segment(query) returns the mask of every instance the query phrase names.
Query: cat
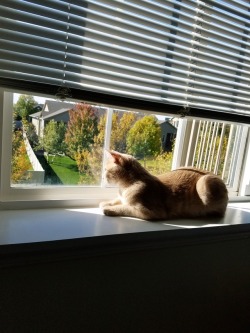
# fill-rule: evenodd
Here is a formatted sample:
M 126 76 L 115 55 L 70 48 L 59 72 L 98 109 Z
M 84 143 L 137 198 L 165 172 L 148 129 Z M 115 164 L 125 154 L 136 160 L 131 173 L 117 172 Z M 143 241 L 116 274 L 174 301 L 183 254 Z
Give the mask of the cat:
M 101 202 L 100 207 L 105 215 L 110 216 L 123 216 L 134 217 L 146 220 L 164 220 L 182 218 L 215 217 L 223 217 L 225 213 L 228 201 L 228 193 L 224 182 L 217 176 L 209 172 L 189 167 L 183 167 L 156 177 L 151 174 L 132 156 L 114 151 L 109 151 L 110 156 L 106 168 L 105 175 L 108 182 L 119 186 L 119 197 L 111 201 Z

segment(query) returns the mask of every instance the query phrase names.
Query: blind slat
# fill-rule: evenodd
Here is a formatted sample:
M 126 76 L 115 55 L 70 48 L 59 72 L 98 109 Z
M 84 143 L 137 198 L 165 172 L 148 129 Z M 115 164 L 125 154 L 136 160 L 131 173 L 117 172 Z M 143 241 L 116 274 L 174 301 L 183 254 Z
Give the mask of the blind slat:
M 65 83 L 72 89 L 89 89 L 99 93 L 107 92 L 111 95 L 127 96 L 162 103 L 205 108 L 212 111 L 250 114 L 249 100 L 250 68 L 249 26 L 250 12 L 250 5 L 248 1 L 233 0 L 225 2 L 209 0 L 205 2 L 193 0 L 172 1 L 160 0 L 123 1 L 113 0 L 58 0 L 42 2 L 37 0 L 2 0 L 0 6 L 0 77 L 3 78 L 50 84 L 59 86 Z
M 248 90 L 249 86 L 248 84 L 234 82 L 235 77 L 232 74 L 220 71 L 212 71 L 217 77 L 205 75 L 206 71 L 203 70 L 204 74 L 192 73 L 193 80 L 186 79 L 188 72 L 188 66 L 180 61 L 179 65 L 183 67 L 182 69 L 172 68 L 171 71 L 171 75 L 164 74 L 161 72 L 157 74 L 156 68 L 160 69 L 163 68 L 159 65 L 152 68 L 152 64 L 148 62 L 144 64 L 148 67 L 146 71 L 144 65 L 141 69 L 139 66 L 133 67 L 134 63 L 132 61 L 130 66 L 122 65 L 119 63 L 112 63 L 97 58 L 85 56 L 85 63 L 88 62 L 95 70 L 99 70 L 98 65 L 104 68 L 111 67 L 114 69 L 120 69 L 129 73 L 138 72 L 136 73 L 148 75 L 150 77 L 158 76 L 162 79 L 174 80 L 181 82 L 190 82 L 190 84 L 196 84 L 195 79 L 200 80 L 205 80 L 206 82 L 199 81 L 199 86 L 203 86 L 214 87 L 219 90 L 224 90 L 231 91 L 231 89 L 223 86 L 224 85 L 232 86 Z M 49 50 L 47 50 L 47 57 L 41 57 L 40 54 L 41 50 L 37 48 L 36 52 L 29 56 L 23 56 L 22 53 L 18 53 L 14 51 L 7 50 L 6 54 L 2 48 L 2 60 L 4 59 L 9 62 L 11 60 L 19 59 L 19 62 L 24 61 L 25 57 L 30 63 L 40 66 L 43 64 L 46 67 L 61 69 L 63 62 L 63 58 L 60 52 L 54 53 L 54 59 L 48 59 L 49 54 Z M 68 54 L 67 64 L 68 63 L 67 68 L 71 67 L 73 72 L 74 66 L 79 67 L 83 69 L 87 66 L 76 64 L 80 63 L 81 57 L 74 54 Z M 248 91 L 242 91 L 241 93 L 248 95 Z M 198 70 L 203 69 L 194 66 L 194 69 Z M 207 69 L 207 73 L 211 72 L 211 69 Z M 167 72 L 168 67 L 164 66 L 164 67 Z M 87 69 L 91 70 L 91 66 Z M 232 81 L 228 81 L 230 77 Z M 241 81 L 248 81 L 246 79 Z M 209 83 L 210 80 L 213 84 Z M 4 45 L 3 41 L 1 45 Z M 112 72 L 110 72 L 111 76 Z

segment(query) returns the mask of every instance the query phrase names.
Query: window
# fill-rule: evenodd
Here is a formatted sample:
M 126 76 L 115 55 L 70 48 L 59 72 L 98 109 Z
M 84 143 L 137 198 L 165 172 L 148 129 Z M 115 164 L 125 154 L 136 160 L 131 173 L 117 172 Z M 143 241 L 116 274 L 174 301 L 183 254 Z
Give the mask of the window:
M 103 195 L 99 188 L 89 186 L 88 191 L 83 191 L 81 186 L 78 188 L 73 187 L 72 185 L 64 186 L 63 191 L 47 181 L 46 186 L 38 186 L 44 183 L 43 174 L 41 177 L 41 173 L 45 173 L 43 169 L 39 170 L 41 166 L 34 167 L 34 171 L 38 171 L 38 175 L 32 181 L 29 174 L 21 180 L 23 181 L 13 181 L 11 166 L 14 159 L 13 150 L 11 145 L 13 133 L 18 132 L 14 130 L 13 121 L 13 101 L 13 93 L 1 91 L 1 105 L 4 105 L 1 109 L 1 116 L 2 120 L 1 124 L 6 124 L 6 126 L 2 126 L 1 139 L 2 137 L 1 148 L 1 201 L 14 201 L 16 202 L 21 200 L 42 201 L 53 199 L 55 205 L 57 200 L 71 201 L 71 204 L 77 204 L 77 199 L 80 199 L 88 205 L 92 205 L 97 203 L 99 199 Z M 27 138 L 26 147 L 26 151 L 34 155 L 35 149 L 27 149 L 27 145 L 30 141 Z M 109 195 L 109 191 L 114 195 L 114 189 L 107 189 L 105 195 Z M 22 134 L 28 133 L 25 131 L 21 131 Z M 18 160 L 22 156 L 17 156 Z M 29 159 L 31 161 L 30 156 Z
M 81 205 L 97 204 L 103 198 L 115 195 L 116 189 L 111 188 L 107 185 L 103 176 L 103 171 L 106 161 L 105 149 L 111 148 L 126 153 L 132 153 L 152 173 L 157 175 L 182 166 L 192 166 L 209 170 L 221 176 L 227 185 L 231 196 L 243 196 L 248 194 L 247 172 L 247 156 L 249 128 L 247 125 L 233 124 L 223 122 L 181 118 L 173 118 L 151 115 L 146 113 L 94 106 L 77 102 L 63 102 L 51 99 L 20 94 L 5 93 L 4 104 L 2 118 L 9 122 L 9 127 L 4 127 L 3 148 L 2 155 L 3 159 L 2 176 L 3 200 L 9 200 L 25 198 L 30 201 L 51 199 L 66 200 L 70 197 L 75 198 L 71 204 L 77 199 L 81 199 Z M 150 117 L 158 132 L 158 140 L 152 134 L 153 142 L 143 136 L 147 129 L 143 126 L 142 137 L 137 137 L 139 123 L 143 124 L 145 117 Z M 22 101 L 23 96 L 28 101 L 42 100 L 41 105 L 34 103 L 32 113 L 20 119 L 19 112 L 23 112 L 25 108 L 18 108 L 18 101 Z M 69 138 L 76 138 L 79 125 L 81 121 L 87 123 L 87 128 L 81 125 L 83 129 L 78 140 L 81 144 L 80 148 L 76 145 L 76 141 L 68 141 L 65 147 L 62 147 L 66 140 L 69 123 L 73 124 Z M 94 116 L 89 123 L 89 119 L 70 118 L 71 111 L 76 114 L 84 110 L 89 115 Z M 161 137 L 169 138 L 169 145 L 173 143 L 173 137 L 177 136 L 171 149 Z M 62 125 L 63 132 L 58 143 L 58 134 Z M 17 140 L 21 140 L 23 147 L 21 151 Z M 5 144 L 8 140 L 12 141 L 12 150 L 10 144 Z M 78 124 L 74 131 L 74 120 Z M 10 169 L 5 166 L 11 164 Z M 88 131 L 91 125 L 93 130 Z M 9 111 L 13 108 L 13 114 Z
M 98 106 L 80 102 L 66 102 L 27 95 L 14 94 L 14 104 L 12 138 L 12 156 L 11 185 L 15 187 L 23 187 L 29 184 L 35 186 L 57 185 L 104 186 L 103 171 L 106 159 L 105 149 L 112 149 L 120 152 L 133 154 L 154 174 L 170 170 L 173 146 L 170 137 L 168 141 L 169 146 L 161 142 L 160 137 L 176 129 L 171 123 L 169 118 L 162 120 L 161 116 L 150 115 L 142 112 L 129 111 Z
M 23 93 L 63 99 L 65 103 L 78 103 L 83 100 L 105 114 L 107 119 L 104 146 L 112 139 L 112 117 L 117 112 L 121 115 L 123 111 L 139 113 L 146 112 L 178 119 L 174 125 L 178 129 L 176 133 L 165 133 L 160 136 L 172 142 L 176 134 L 173 167 L 189 164 L 209 168 L 221 174 L 234 194 L 248 195 L 250 179 L 246 171 L 249 166 L 249 127 L 243 124 L 249 124 L 249 63 L 249 1 L 196 1 L 192 0 L 176 1 L 157 0 L 131 1 L 81 0 L 40 2 L 35 0 L 3 0 L 0 5 L 1 37 L 0 64 L 1 107 L 1 201 L 32 199 L 36 201 L 46 200 L 84 200 L 89 205 L 114 194 L 114 188 L 105 188 L 100 175 L 98 181 L 91 178 L 79 181 L 80 187 L 64 183 L 63 191 L 47 177 L 46 186 L 39 186 L 39 180 L 29 185 L 29 181 L 32 177 L 32 169 L 26 178 L 26 185 L 14 180 L 10 187 L 12 154 L 11 148 L 13 119 L 13 93 Z M 42 119 L 43 123 L 33 117 L 33 125 L 38 127 L 36 134 L 42 137 L 49 120 L 49 116 Z M 82 186 L 88 186 L 88 191 L 83 191 Z M 143 158 L 141 151 L 137 153 L 139 158 Z M 59 119 L 55 112 L 53 120 Z M 64 125 L 69 121 L 62 118 Z M 105 161 L 103 157 L 99 170 Z M 51 151 L 48 158 L 55 154 Z M 101 171 L 92 171 L 97 175 Z
M 169 125 L 171 130 L 175 127 L 169 123 L 170 119 L 164 117 L 136 111 L 131 111 L 105 107 L 74 101 L 63 102 L 50 98 L 25 94 L 18 94 L 2 91 L 3 110 L 1 115 L 4 122 L 8 120 L 9 126 L 4 128 L 3 141 L 3 152 L 2 185 L 3 191 L 2 200 L 25 199 L 30 201 L 51 199 L 66 200 L 70 197 L 81 199 L 81 205 L 87 198 L 87 206 L 92 198 L 96 205 L 101 198 L 116 194 L 117 190 L 106 184 L 103 174 L 107 156 L 105 149 L 113 149 L 126 153 L 132 153 L 152 174 L 159 174 L 171 170 L 172 158 L 172 147 L 167 152 L 161 141 L 161 134 L 170 131 L 165 125 Z M 145 133 L 150 133 L 148 138 Z M 6 142 L 12 142 L 12 146 Z M 6 165 L 12 165 L 8 169 Z

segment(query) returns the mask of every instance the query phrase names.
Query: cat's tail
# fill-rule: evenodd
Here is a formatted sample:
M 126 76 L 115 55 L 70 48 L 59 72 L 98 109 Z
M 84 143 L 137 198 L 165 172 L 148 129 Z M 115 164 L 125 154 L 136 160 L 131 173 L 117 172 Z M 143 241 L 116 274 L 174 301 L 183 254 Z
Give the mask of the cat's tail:
M 228 201 L 228 192 L 226 187 L 223 181 L 217 175 L 207 174 L 198 179 L 196 186 L 196 189 L 200 198 L 205 206 L 208 215 L 224 216 L 226 209 Z

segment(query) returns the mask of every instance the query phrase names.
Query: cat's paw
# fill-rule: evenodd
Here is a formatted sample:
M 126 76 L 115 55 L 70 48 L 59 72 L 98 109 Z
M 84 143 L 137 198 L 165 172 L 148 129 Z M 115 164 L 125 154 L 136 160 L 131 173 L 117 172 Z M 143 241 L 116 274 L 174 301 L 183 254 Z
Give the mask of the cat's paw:
M 111 206 L 105 206 L 103 209 L 103 213 L 107 216 L 116 216 L 118 215 L 114 208 Z

